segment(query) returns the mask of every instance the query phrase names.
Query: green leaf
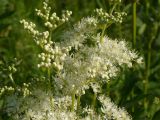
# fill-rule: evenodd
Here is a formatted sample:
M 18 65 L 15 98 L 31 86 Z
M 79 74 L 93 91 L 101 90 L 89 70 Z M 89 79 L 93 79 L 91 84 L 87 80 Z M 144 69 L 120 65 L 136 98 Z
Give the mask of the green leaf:
M 139 27 L 139 32 L 138 30 L 139 35 L 142 35 L 146 29 L 146 24 L 142 24 L 140 28 Z
M 0 108 L 1 110 L 4 102 L 3 100 L 0 100 Z
M 158 110 L 154 115 L 152 119 L 153 120 L 159 120 L 160 118 L 160 110 Z

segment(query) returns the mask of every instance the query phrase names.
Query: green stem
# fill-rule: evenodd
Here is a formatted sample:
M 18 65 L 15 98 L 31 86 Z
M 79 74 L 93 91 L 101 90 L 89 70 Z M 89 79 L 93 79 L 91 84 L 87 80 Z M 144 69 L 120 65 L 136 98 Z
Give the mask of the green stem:
M 79 110 L 80 106 L 80 97 L 82 96 L 78 95 L 77 102 L 77 110 Z
M 151 39 L 148 44 L 148 53 L 147 57 L 146 70 L 146 77 L 144 83 L 144 92 L 145 96 L 144 103 L 144 108 L 146 115 L 147 113 L 148 105 L 147 96 L 146 96 L 148 92 L 148 87 L 149 83 L 148 85 L 149 80 L 150 70 L 151 56 L 151 49 L 152 41 L 154 40 Z
M 10 72 L 9 77 L 10 78 L 12 83 L 15 88 L 16 88 L 16 84 L 12 76 L 12 72 L 11 74 Z
M 48 87 L 51 92 L 52 87 L 51 84 L 51 76 L 50 71 L 51 73 L 50 68 L 47 69 L 48 81 Z
M 145 0 L 145 4 L 146 10 L 145 10 L 147 17 L 149 13 L 149 7 L 150 5 L 148 0 Z
M 116 3 L 115 3 L 112 8 L 110 12 L 111 15 L 118 4 Z
M 93 97 L 92 106 L 93 110 L 95 106 L 96 105 L 96 101 L 97 95 L 98 94 L 94 93 Z
M 102 32 L 100 38 L 100 43 L 103 43 L 104 41 L 104 35 L 106 27 L 107 27 L 106 24 L 105 24 L 102 29 Z
M 110 85 L 108 81 L 106 85 L 107 90 L 107 94 L 109 97 L 110 93 Z
M 50 82 L 50 74 L 51 76 L 50 72 L 50 68 L 49 67 L 47 72 L 48 74 L 48 79 Z
M 101 35 L 100 39 L 100 43 L 103 43 L 104 41 L 104 35 L 106 28 L 110 26 L 112 23 L 108 24 L 109 25 L 106 24 L 103 26 Z M 114 4 L 110 12 L 110 14 L 112 14 L 117 5 L 117 4 L 118 3 Z
M 49 34 L 50 32 L 49 37 L 49 41 L 53 40 L 52 39 L 52 31 L 54 30 L 50 29 Z
M 48 85 L 49 91 L 52 91 L 51 78 L 51 72 L 49 67 L 48 69 L 47 73 L 48 71 L 48 75 L 49 87 Z M 51 95 L 50 97 L 50 102 L 52 110 L 53 110 L 54 105 L 53 101 L 53 97 Z
M 134 87 L 131 92 L 131 98 L 133 99 L 135 95 L 134 92 Z M 134 113 L 135 109 L 133 105 L 132 108 L 132 113 Z
M 132 45 L 135 49 L 136 45 L 136 6 L 137 8 L 136 4 L 136 0 L 133 0 L 132 5 L 132 9 L 133 7 L 132 12 L 132 26 L 133 30 L 132 31 L 132 37 L 133 41 Z M 131 92 L 131 97 L 133 100 L 134 96 L 134 87 Z M 132 106 L 132 113 L 134 113 L 134 106 Z
M 133 41 L 133 47 L 137 46 L 136 45 L 136 0 L 133 0 L 132 6 L 133 8 L 132 12 L 133 16 L 132 20 L 133 24 L 132 22 L 133 31 L 132 35 Z
M 71 111 L 74 111 L 74 107 L 75 99 L 75 92 L 73 92 L 72 95 L 72 102 Z M 92 79 L 85 81 L 85 82 L 80 84 L 79 86 L 87 85 L 88 84 L 95 81 L 94 79 Z M 77 100 L 78 105 L 77 103 L 78 107 L 77 105 L 78 108 L 80 104 L 80 96 L 78 96 L 78 102 Z M 79 88 L 77 88 L 72 91 L 77 91 L 75 90 Z
M 51 78 L 51 68 L 49 66 L 47 73 L 48 71 L 48 76 L 49 86 L 49 90 L 52 91 L 52 87 Z M 50 100 L 51 108 L 53 111 L 54 104 L 53 100 L 54 102 L 53 96 L 50 96 Z M 49 36 L 48 40 L 51 41 L 52 39 L 52 31 L 54 30 L 50 29 L 49 32 Z
M 71 110 L 73 113 L 74 109 L 75 97 L 75 93 L 73 93 L 72 96 L 72 103 Z

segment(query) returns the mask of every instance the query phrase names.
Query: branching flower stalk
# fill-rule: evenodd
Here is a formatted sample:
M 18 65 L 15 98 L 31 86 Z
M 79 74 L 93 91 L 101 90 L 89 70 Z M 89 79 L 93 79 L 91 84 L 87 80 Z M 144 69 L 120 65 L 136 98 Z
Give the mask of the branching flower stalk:
M 9 75 L 8 75 L 15 89 L 16 89 L 16 84 L 13 78 L 13 73 L 17 71 L 17 70 L 14 64 L 13 65 L 8 67 L 9 71 Z
M 100 43 L 101 43 L 105 42 L 103 40 L 105 31 L 107 26 L 105 24 L 102 28 L 101 38 L 100 39 Z
M 59 26 L 65 22 L 68 21 L 69 18 L 72 13 L 70 11 L 66 11 L 62 14 L 62 18 L 60 18 L 54 13 L 51 14 L 51 7 L 48 6 L 47 2 L 43 2 L 43 8 L 44 14 L 41 10 L 37 9 L 36 10 L 37 15 L 44 20 L 44 26 L 48 28 L 48 31 L 43 32 L 41 33 L 37 30 L 35 29 L 36 25 L 34 23 L 30 22 L 30 23 L 24 20 L 23 20 L 20 22 L 24 24 L 24 28 L 28 30 L 33 36 L 35 40 L 36 43 L 41 47 L 44 52 L 43 51 L 40 55 L 39 53 L 39 59 L 40 57 L 42 61 L 39 65 L 38 63 L 38 67 L 45 67 L 47 69 L 48 77 L 48 84 L 49 84 L 48 88 L 52 91 L 52 87 L 51 82 L 52 84 L 51 77 L 50 73 L 53 65 L 54 65 L 54 67 L 59 70 L 63 68 L 62 67 L 60 63 L 59 65 L 59 61 L 55 61 L 56 54 L 60 54 L 58 53 L 61 52 L 61 54 L 63 54 L 57 57 L 61 57 L 65 57 L 66 54 L 60 51 L 57 51 L 60 49 L 57 47 L 56 46 L 54 50 L 52 47 L 53 44 L 52 39 L 52 32 Z M 53 101 L 53 97 L 50 98 L 51 104 L 51 106 L 53 106 L 52 101 Z M 52 62 L 53 60 L 53 64 Z

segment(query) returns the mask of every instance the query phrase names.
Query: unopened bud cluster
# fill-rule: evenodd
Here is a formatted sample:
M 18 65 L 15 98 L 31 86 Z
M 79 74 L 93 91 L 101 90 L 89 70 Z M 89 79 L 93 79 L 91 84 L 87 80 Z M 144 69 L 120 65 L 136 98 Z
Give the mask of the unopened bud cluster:
M 8 67 L 9 72 L 11 73 L 15 73 L 17 70 L 14 63 L 13 65 L 12 63 L 12 65 Z
M 57 16 L 57 14 L 55 12 L 51 13 L 51 7 L 48 6 L 47 2 L 43 2 L 43 13 L 42 10 L 37 9 L 35 10 L 38 16 L 42 18 L 43 20 L 44 18 L 44 25 L 48 28 L 53 30 L 55 29 L 60 25 L 68 21 L 72 13 L 73 12 L 66 10 L 67 11 L 63 11 L 61 18 Z
M 29 89 L 30 83 L 23 83 L 22 91 L 23 93 L 23 97 L 25 97 L 31 94 L 31 91 Z
M 113 4 L 117 3 L 121 3 L 121 0 L 110 0 L 108 1 L 115 3 Z
M 6 92 L 11 92 L 15 90 L 12 86 L 7 87 L 9 86 L 5 86 L 1 88 L 0 89 L 0 96 L 4 94 Z
M 57 69 L 58 70 L 62 70 L 63 68 L 63 62 L 65 59 L 65 58 L 70 50 L 70 48 L 61 48 L 57 46 L 54 47 L 54 48 L 49 44 L 48 44 L 44 46 L 44 50 L 45 48 L 46 52 L 41 53 L 37 56 L 41 59 L 41 63 L 37 65 L 39 66 L 37 67 L 44 67 L 48 68 L 49 67 L 53 67 Z
M 32 22 L 28 22 L 24 20 L 23 20 L 20 22 L 24 24 L 24 28 L 30 32 L 34 39 L 37 45 L 41 47 L 42 49 L 44 51 L 37 56 L 40 58 L 41 62 L 39 65 L 38 63 L 38 67 L 43 67 L 50 68 L 48 67 L 54 66 L 56 69 L 61 70 L 63 67 L 63 65 L 61 64 L 65 57 L 67 53 L 70 49 L 69 47 L 67 48 L 62 47 L 64 48 L 62 48 L 57 45 L 50 40 L 51 34 L 49 31 L 41 32 L 40 32 L 34 28 L 37 27 Z
M 40 32 L 37 29 L 36 31 L 36 26 L 35 24 L 31 22 L 27 22 L 26 20 L 21 20 L 20 22 L 24 25 L 24 29 L 28 30 L 29 32 L 33 37 L 37 45 L 41 47 L 42 49 L 42 53 L 41 53 L 37 56 L 39 57 L 41 61 L 38 65 L 38 67 L 44 67 L 48 68 L 53 67 L 58 70 L 64 69 L 63 68 L 63 61 L 70 50 L 71 48 L 70 46 L 66 47 L 61 47 L 51 41 L 52 35 L 52 31 L 58 27 L 59 25 L 63 24 L 63 23 L 68 21 L 72 13 L 73 12 L 66 10 L 67 11 L 63 11 L 62 16 L 61 18 L 57 16 L 55 12 L 51 13 L 51 7 L 48 6 L 47 2 L 43 2 L 43 12 L 40 10 L 36 9 L 36 11 L 37 15 L 41 17 L 44 21 L 44 26 L 48 27 L 49 29 L 48 31 Z
M 39 31 L 35 29 L 36 25 L 35 24 L 31 22 L 27 22 L 27 21 L 23 19 L 23 20 L 20 21 L 20 23 L 24 25 L 24 29 L 28 30 L 30 34 L 31 33 L 34 37 L 35 36 L 39 34 Z
M 98 16 L 98 21 L 99 19 L 100 23 L 104 24 L 109 23 L 115 23 L 113 22 L 118 23 L 122 23 L 123 17 L 127 14 L 124 12 L 118 12 L 110 13 L 112 14 L 105 12 L 101 7 L 100 9 L 96 9 L 94 10 L 96 15 L 97 18 Z

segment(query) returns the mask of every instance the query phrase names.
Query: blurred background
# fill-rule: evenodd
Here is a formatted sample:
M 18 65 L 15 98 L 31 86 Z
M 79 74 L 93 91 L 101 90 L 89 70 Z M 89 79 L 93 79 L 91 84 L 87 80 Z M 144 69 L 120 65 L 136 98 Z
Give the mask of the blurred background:
M 115 80 L 110 82 L 110 84 L 104 86 L 103 91 L 112 98 L 112 100 L 120 106 L 124 106 L 127 110 L 132 116 L 134 120 L 160 120 L 160 0 L 122 0 L 122 4 L 117 7 L 116 11 L 123 11 L 127 13 L 122 24 L 114 24 L 109 27 L 106 31 L 106 35 L 112 38 L 123 39 L 129 42 L 132 47 L 142 56 L 144 57 L 144 65 L 141 66 L 135 65 L 134 68 L 127 70 L 122 70 L 122 75 Z M 37 59 L 36 53 L 40 50 L 36 46 L 30 35 L 23 30 L 23 26 L 18 22 L 22 19 L 26 19 L 38 23 L 38 27 L 41 27 L 41 22 L 35 14 L 35 8 L 41 8 L 43 0 L 0 0 L 0 86 L 4 85 L 8 83 L 8 74 L 7 66 L 15 63 L 17 70 L 13 75 L 16 81 L 20 84 L 32 80 L 32 78 L 41 74 L 36 67 Z M 87 16 L 92 14 L 95 8 L 102 8 L 108 12 L 111 6 L 109 0 L 50 0 L 50 6 L 59 14 L 61 14 L 61 11 L 67 9 L 72 11 L 73 13 L 71 20 L 71 22 L 75 23 L 83 17 Z M 58 35 L 69 25 L 64 25 L 55 31 L 55 39 L 59 40 L 58 39 Z M 0 100 L 0 108 L 1 106 L 1 98 Z M 90 99 L 89 97 L 86 98 Z

